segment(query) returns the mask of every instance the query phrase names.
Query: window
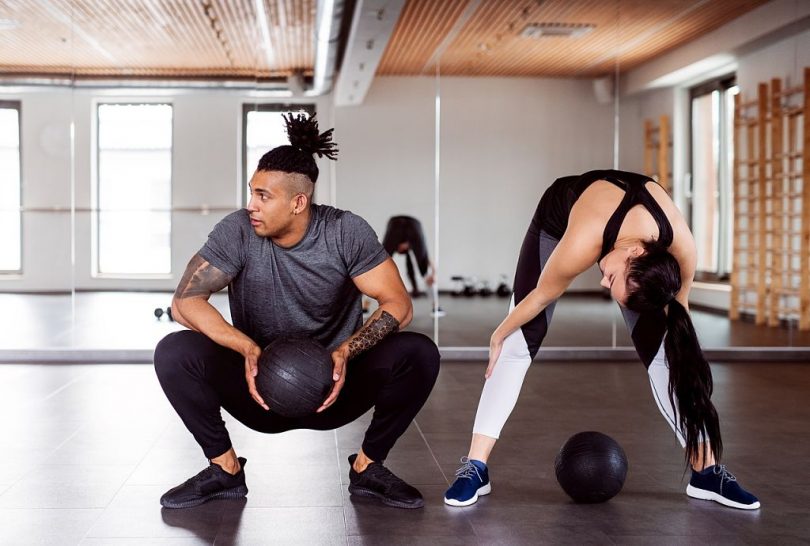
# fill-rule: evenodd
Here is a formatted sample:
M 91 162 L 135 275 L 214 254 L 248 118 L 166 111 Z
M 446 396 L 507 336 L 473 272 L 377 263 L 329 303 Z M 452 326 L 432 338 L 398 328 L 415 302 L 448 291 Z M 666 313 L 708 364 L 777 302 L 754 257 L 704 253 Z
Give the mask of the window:
M 20 102 L 0 101 L 0 232 L 2 239 L 0 246 L 0 272 L 21 273 L 21 178 L 20 129 Z
M 311 115 L 315 113 L 314 105 L 268 104 L 244 104 L 243 109 L 243 172 L 245 177 L 243 186 L 245 189 L 256 168 L 261 157 L 268 151 L 278 146 L 289 144 L 282 114 L 290 114 L 307 113 Z M 246 190 L 244 204 L 250 198 Z
M 98 151 L 95 232 L 96 237 L 95 270 L 98 275 L 130 276 L 165 275 L 171 272 L 170 238 L 171 230 L 172 106 L 167 104 L 99 104 L 97 110 L 97 137 Z
M 732 263 L 733 195 L 732 174 L 733 150 L 734 97 L 739 91 L 732 76 L 708 82 L 691 90 L 691 172 L 690 183 L 687 189 L 688 207 L 687 215 L 697 248 L 697 278 L 701 280 L 722 280 L 728 277 Z

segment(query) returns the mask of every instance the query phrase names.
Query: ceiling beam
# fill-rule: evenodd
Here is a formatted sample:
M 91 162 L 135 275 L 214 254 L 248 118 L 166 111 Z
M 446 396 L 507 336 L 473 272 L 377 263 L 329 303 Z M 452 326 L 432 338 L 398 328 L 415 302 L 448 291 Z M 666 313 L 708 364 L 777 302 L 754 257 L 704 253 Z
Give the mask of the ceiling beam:
M 405 4 L 405 0 L 358 0 L 353 15 L 351 29 L 341 69 L 335 89 L 334 102 L 336 106 L 361 105 L 370 87 L 382 56 L 387 46 Z

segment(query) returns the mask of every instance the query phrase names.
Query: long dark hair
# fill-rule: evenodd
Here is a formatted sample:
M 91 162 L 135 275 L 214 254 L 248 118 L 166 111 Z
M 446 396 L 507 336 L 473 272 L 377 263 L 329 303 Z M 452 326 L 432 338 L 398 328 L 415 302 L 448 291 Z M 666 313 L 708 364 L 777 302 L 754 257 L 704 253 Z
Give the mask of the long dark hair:
M 705 463 L 706 450 L 705 441 L 708 440 L 715 461 L 719 462 L 722 451 L 722 442 L 717 412 L 710 399 L 713 389 L 713 382 L 710 367 L 702 352 L 692 321 L 686 309 L 675 297 L 681 288 L 681 272 L 677 260 L 661 245 L 655 242 L 644 242 L 645 253 L 630 261 L 627 273 L 627 308 L 639 312 L 658 310 L 666 310 L 667 330 L 665 341 L 665 352 L 669 370 L 669 399 L 674 411 L 677 403 L 678 425 L 686 437 L 685 455 L 687 462 L 696 461 L 701 454 Z
M 277 147 L 264 154 L 258 164 L 257 171 L 277 171 L 302 174 L 308 177 L 314 183 L 318 180 L 319 170 L 313 156 L 326 157 L 332 160 L 336 160 L 338 151 L 337 144 L 332 141 L 333 128 L 319 134 L 318 124 L 314 115 L 296 114 L 282 114 L 286 125 L 286 129 L 290 144 Z

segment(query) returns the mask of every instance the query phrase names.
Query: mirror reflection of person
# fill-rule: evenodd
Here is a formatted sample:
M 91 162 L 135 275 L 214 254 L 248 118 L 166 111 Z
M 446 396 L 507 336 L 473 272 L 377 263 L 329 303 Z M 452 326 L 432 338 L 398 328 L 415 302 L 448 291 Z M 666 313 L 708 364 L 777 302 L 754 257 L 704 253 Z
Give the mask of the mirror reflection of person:
M 638 354 L 647 371 L 655 401 L 684 449 L 685 460 L 693 469 L 686 492 L 690 497 L 717 502 L 738 509 L 756 509 L 761 505 L 755 496 L 744 490 L 724 465 L 719 464 L 722 446 L 718 414 L 711 400 L 713 382 L 710 367 L 703 355 L 688 310 L 688 298 L 696 267 L 696 245 L 688 226 L 665 190 L 649 177 L 624 171 L 606 170 L 559 178 L 544 192 L 523 242 L 517 267 L 510 313 L 491 335 L 489 365 L 474 424 L 471 445 L 454 482 L 445 495 L 445 504 L 466 507 L 491 490 L 487 460 L 517 400 L 524 377 L 546 334 L 557 300 L 576 277 L 597 263 L 603 275 L 601 283 L 618 302 Z
M 412 255 L 415 260 L 420 273 L 428 287 L 432 287 L 435 279 L 435 269 L 429 258 L 423 231 L 420 221 L 410 216 L 400 215 L 389 219 L 383 241 L 383 246 L 390 255 L 397 253 L 404 255 L 406 263 L 406 272 L 412 288 L 411 293 L 412 297 L 419 297 L 425 294 L 419 290 L 414 266 L 412 260 Z

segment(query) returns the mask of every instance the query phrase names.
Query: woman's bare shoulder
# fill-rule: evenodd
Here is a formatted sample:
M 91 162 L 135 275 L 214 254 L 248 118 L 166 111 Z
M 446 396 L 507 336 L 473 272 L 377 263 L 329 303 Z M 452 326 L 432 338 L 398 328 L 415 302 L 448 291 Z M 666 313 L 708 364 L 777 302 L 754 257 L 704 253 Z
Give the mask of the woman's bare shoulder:
M 696 257 L 695 241 L 687 222 L 667 191 L 657 183 L 648 183 L 647 187 L 651 194 L 663 211 L 669 221 L 673 231 L 673 240 L 669 250 L 675 256 L 685 273 L 694 272 Z
M 585 211 L 584 218 L 605 224 L 624 197 L 625 192 L 614 184 L 605 180 L 597 180 L 593 182 L 584 190 L 575 203 L 572 209 L 572 215 L 578 212 Z

